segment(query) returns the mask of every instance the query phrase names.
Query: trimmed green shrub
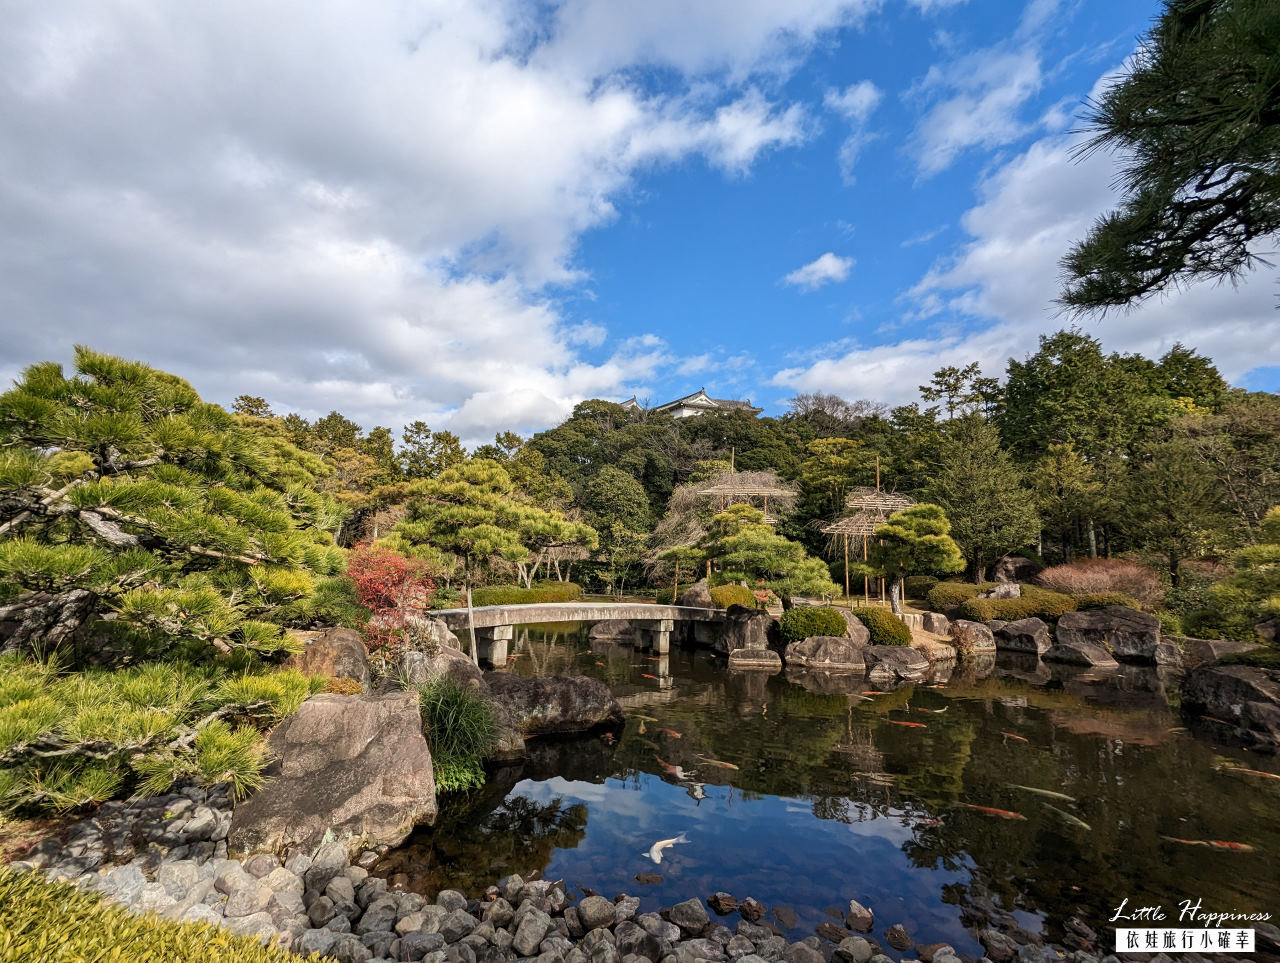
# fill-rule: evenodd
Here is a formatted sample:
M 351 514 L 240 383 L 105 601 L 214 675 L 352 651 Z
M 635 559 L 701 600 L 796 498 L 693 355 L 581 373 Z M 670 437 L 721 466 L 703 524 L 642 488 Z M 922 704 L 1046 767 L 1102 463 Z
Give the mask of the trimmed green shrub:
M 855 616 L 869 629 L 871 645 L 883 645 L 910 646 L 912 639 L 911 632 L 904 622 L 892 613 L 891 609 L 880 607 L 865 607 L 855 611 Z
M 432 754 L 437 791 L 446 792 L 475 787 L 484 783 L 481 761 L 494 745 L 498 734 L 498 718 L 494 704 L 477 690 L 446 676 L 440 676 L 419 687 L 424 732 Z
M 976 597 L 980 592 L 988 590 L 989 586 L 981 586 L 973 583 L 949 581 L 940 582 L 927 593 L 925 600 L 928 607 L 935 611 L 942 611 L 969 599 Z
M 86 960 L 137 963 L 188 963 L 194 959 L 211 963 L 296 963 L 301 958 L 282 949 L 262 946 L 256 939 L 235 935 L 209 924 L 163 920 L 153 915 L 135 916 L 124 908 L 105 902 L 99 894 L 79 890 L 67 883 L 46 882 L 38 873 L 21 873 L 0 866 L 0 960 L 51 963 L 79 963 Z M 313 954 L 309 960 L 323 959 Z
M 1160 623 L 1160 627 L 1162 635 L 1173 636 L 1180 636 L 1184 635 L 1183 627 L 1181 618 L 1178 613 L 1165 610 L 1162 610 L 1155 613 Z
M 907 598 L 920 599 L 926 597 L 939 582 L 938 578 L 931 576 L 917 576 L 907 576 L 904 581 L 904 590 Z
M 1028 585 L 1023 585 L 1021 598 L 992 599 L 970 598 L 961 603 L 957 610 L 958 617 L 972 621 L 985 622 L 995 619 L 1010 621 L 1028 618 L 1039 618 L 1047 622 L 1054 622 L 1064 614 L 1077 608 L 1077 602 L 1069 596 Z
M 726 609 L 732 605 L 739 605 L 755 609 L 757 603 L 754 593 L 747 587 L 735 584 L 726 584 L 710 588 L 710 595 L 717 608 Z
M 522 604 L 537 604 L 575 601 L 581 597 L 582 591 L 579 584 L 568 582 L 537 583 L 530 588 L 525 588 L 518 586 L 489 586 L 473 589 L 472 594 L 473 605 L 477 607 Z
M 664 588 L 657 588 L 654 592 L 655 603 L 661 605 L 674 605 L 676 600 L 673 587 L 668 587 Z
M 847 626 L 843 616 L 834 609 L 827 607 L 804 606 L 790 609 L 783 613 L 779 621 L 783 639 L 787 642 L 793 642 L 816 636 L 842 636 L 846 634 Z
M 1122 592 L 1093 592 L 1089 593 L 1071 594 L 1079 609 L 1099 608 L 1109 605 L 1122 605 L 1138 610 L 1142 610 L 1142 604 L 1136 599 Z

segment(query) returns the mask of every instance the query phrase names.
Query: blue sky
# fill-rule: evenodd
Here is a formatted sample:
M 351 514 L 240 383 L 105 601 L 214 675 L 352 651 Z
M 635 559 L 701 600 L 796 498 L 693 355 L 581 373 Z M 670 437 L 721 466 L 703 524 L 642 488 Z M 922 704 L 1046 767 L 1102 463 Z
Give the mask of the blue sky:
M 705 386 L 713 395 L 747 397 L 776 413 L 796 391 L 822 390 L 901 404 L 938 366 L 979 361 L 990 375 L 1067 321 L 1056 314 L 1057 258 L 1113 200 L 1114 159 L 1071 160 L 1081 102 L 1120 70 L 1160 4 L 1093 0 L 714 0 L 620 4 L 608 0 L 255 3 L 235 0 L 201 9 L 159 2 L 26 5 L 0 42 L 0 197 L 1 377 L 36 359 L 66 360 L 77 341 L 145 360 L 188 377 L 208 399 L 226 403 L 242 391 L 314 417 L 336 408 L 370 426 L 423 418 L 477 443 L 511 426 L 527 433 L 558 422 L 584 396 L 667 400 Z M 1280 329 L 1273 269 L 1232 288 L 1204 284 L 1082 326 L 1111 349 L 1157 355 L 1179 339 L 1213 357 L 1233 382 L 1274 391 L 1280 384 Z

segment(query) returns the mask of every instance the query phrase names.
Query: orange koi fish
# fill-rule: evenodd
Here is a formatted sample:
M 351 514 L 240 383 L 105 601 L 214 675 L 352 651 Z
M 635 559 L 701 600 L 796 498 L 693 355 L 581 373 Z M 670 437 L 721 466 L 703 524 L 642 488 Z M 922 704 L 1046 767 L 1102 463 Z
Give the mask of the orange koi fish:
M 1254 852 L 1254 847 L 1248 844 L 1230 841 L 1218 840 L 1192 840 L 1167 836 L 1160 836 L 1164 840 L 1184 845 L 1199 846 L 1229 851 L 1244 852 Z
M 1251 775 L 1276 780 L 1280 780 L 1280 774 L 1240 767 L 1228 766 L 1219 771 L 1223 771 Z
M 1205 721 L 1226 726 L 1233 726 L 1234 724 L 1209 715 L 1201 715 L 1200 718 Z
M 916 722 L 895 720 L 887 720 L 892 724 L 905 727 L 916 728 L 928 728 L 925 724 Z
M 663 728 L 658 731 L 671 738 L 678 739 L 682 738 L 682 734 L 674 730 L 667 728 Z
M 643 678 L 657 681 L 657 677 L 647 673 L 643 673 L 642 676 Z
M 963 807 L 974 811 L 1008 820 L 1025 821 L 1026 817 L 1020 813 L 993 807 L 964 803 L 962 802 L 958 804 Z
M 1010 738 L 1025 743 L 1029 743 L 1028 739 L 1018 734 L 1002 731 L 1001 735 L 1006 738 Z
M 732 763 L 709 758 L 698 754 L 697 758 L 702 762 L 707 765 L 733 770 L 739 770 L 738 766 Z
M 866 690 L 861 692 L 861 695 L 868 696 L 874 696 L 884 694 L 882 691 L 874 690 Z
M 602 667 L 606 665 L 605 664 L 604 662 L 596 661 L 594 665 Z

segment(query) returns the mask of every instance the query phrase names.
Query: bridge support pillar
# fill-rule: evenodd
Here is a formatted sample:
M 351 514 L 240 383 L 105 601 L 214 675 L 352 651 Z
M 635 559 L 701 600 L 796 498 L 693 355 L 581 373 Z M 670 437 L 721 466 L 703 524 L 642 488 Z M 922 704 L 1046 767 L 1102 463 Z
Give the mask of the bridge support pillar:
M 495 667 L 502 667 L 506 665 L 508 657 L 510 643 L 514 634 L 514 625 L 503 625 L 476 629 L 476 640 L 479 657 L 488 661 Z
M 637 628 L 637 638 L 642 647 L 654 651 L 661 656 L 670 652 L 670 639 L 674 623 L 673 619 L 662 619 L 649 622 Z

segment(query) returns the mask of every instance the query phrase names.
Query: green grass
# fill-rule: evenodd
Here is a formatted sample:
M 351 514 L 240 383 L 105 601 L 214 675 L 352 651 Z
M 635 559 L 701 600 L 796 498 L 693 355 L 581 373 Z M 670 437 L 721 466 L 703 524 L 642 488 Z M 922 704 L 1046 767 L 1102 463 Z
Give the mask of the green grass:
M 281 949 L 264 947 L 254 939 L 238 936 L 211 925 L 161 920 L 153 916 L 136 916 L 121 907 L 106 903 L 98 894 L 80 891 L 68 884 L 47 882 L 35 873 L 19 873 L 0 866 L 0 963 L 187 963 L 198 960 L 207 963 L 288 963 L 301 958 Z M 321 960 L 313 954 L 309 960 Z
M 481 761 L 494 745 L 498 734 L 498 719 L 494 705 L 475 689 L 442 675 L 419 688 L 424 730 L 431 751 L 438 793 L 477 787 L 483 783 L 484 777 Z

